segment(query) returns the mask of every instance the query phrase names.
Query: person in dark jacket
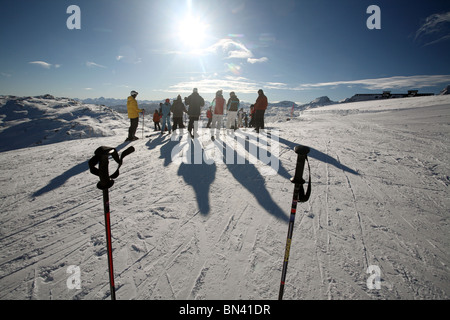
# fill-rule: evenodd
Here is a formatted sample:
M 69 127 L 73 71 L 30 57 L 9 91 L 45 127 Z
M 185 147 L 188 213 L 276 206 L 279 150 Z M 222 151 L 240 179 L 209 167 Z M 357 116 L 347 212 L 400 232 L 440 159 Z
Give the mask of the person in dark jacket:
M 262 89 L 261 88 L 258 92 L 258 97 L 254 105 L 255 111 L 255 130 L 258 134 L 260 129 L 264 129 L 264 115 L 268 105 L 268 101 Z
M 249 127 L 254 127 L 254 122 L 255 122 L 254 118 L 255 118 L 254 116 L 255 112 L 254 105 L 253 103 L 250 107 L 250 118 Z
M 187 113 L 186 107 L 185 106 L 180 95 L 179 94 L 177 98 L 173 103 L 173 104 L 171 108 L 171 112 L 173 113 L 173 131 L 177 130 L 177 128 L 181 128 L 180 129 L 184 128 L 183 121 L 183 112 Z
M 232 129 L 236 130 L 236 119 L 238 111 L 240 104 L 240 102 L 235 93 L 236 92 L 230 92 L 230 98 L 228 99 L 227 106 L 227 129 Z
M 188 111 L 189 119 L 188 130 L 192 138 L 193 137 L 194 139 L 194 134 L 197 135 L 197 133 L 193 132 L 195 123 L 196 122 L 198 123 L 199 118 L 201 113 L 201 109 L 204 105 L 205 104 L 204 100 L 198 93 L 198 92 L 197 88 L 194 88 L 192 93 L 189 97 L 185 98 L 185 101 L 186 105 L 189 105 Z

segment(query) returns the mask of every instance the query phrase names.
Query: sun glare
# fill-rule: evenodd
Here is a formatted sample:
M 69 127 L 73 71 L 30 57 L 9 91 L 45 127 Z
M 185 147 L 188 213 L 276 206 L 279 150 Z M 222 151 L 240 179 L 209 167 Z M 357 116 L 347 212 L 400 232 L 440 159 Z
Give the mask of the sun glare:
M 180 22 L 178 29 L 178 36 L 182 43 L 186 46 L 190 48 L 196 49 L 200 47 L 203 43 L 206 37 L 207 25 L 200 20 L 200 19 L 189 16 Z

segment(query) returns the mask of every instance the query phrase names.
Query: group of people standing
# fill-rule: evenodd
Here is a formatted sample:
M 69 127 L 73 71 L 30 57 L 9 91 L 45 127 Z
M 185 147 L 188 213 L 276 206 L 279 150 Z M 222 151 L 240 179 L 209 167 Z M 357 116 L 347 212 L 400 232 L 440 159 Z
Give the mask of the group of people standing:
M 205 104 L 204 100 L 199 94 L 197 88 L 194 88 L 192 94 L 184 99 L 184 104 L 180 94 L 171 106 L 170 100 L 166 98 L 165 102 L 160 104 L 160 111 L 155 110 L 153 120 L 155 124 L 155 131 L 160 121 L 162 122 L 161 135 L 167 129 L 169 133 L 179 128 L 183 128 L 183 114 L 187 113 L 189 118 L 188 130 L 192 138 L 196 136 L 195 127 L 195 123 L 199 120 L 202 108 Z M 223 96 L 223 90 L 218 90 L 211 104 L 212 119 L 211 120 L 211 139 L 215 139 L 216 130 L 221 128 L 225 114 L 227 115 L 226 128 L 236 130 L 235 123 L 239 108 L 240 102 L 235 93 L 231 92 L 227 102 Z M 130 120 L 130 126 L 127 141 L 133 141 L 139 139 L 135 136 L 138 125 L 139 119 L 139 114 L 145 110 L 138 108 L 138 104 L 136 98 L 138 94 L 136 91 L 132 91 L 130 96 L 127 101 L 128 116 Z M 254 122 L 255 131 L 259 133 L 259 129 L 264 129 L 264 114 L 268 104 L 267 98 L 264 94 L 263 90 L 258 90 L 258 97 L 254 105 L 252 105 L 254 112 L 252 121 Z M 171 114 L 173 119 L 173 128 L 170 121 Z

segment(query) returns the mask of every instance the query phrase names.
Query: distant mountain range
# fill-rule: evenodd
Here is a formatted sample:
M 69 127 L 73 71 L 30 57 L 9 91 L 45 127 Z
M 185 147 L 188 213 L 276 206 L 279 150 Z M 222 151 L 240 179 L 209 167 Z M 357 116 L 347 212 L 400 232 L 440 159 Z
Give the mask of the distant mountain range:
M 272 103 L 268 103 L 270 107 L 281 108 L 292 108 L 293 104 L 296 110 L 299 109 L 303 110 L 308 109 L 335 104 L 343 102 L 349 102 L 360 101 L 357 94 L 352 97 L 343 100 L 338 102 L 330 100 L 328 96 L 319 97 L 308 103 L 299 105 L 291 101 L 284 101 Z M 110 107 L 119 112 L 126 112 L 127 99 L 118 99 L 101 97 L 99 98 L 91 98 L 80 100 L 78 100 L 86 104 L 104 105 Z M 160 107 L 159 106 L 160 100 L 156 101 L 148 100 L 139 100 L 139 106 L 141 106 L 147 110 L 152 111 Z M 441 95 L 450 94 L 450 85 L 447 85 L 439 94 Z M 242 105 L 247 108 L 250 106 L 250 103 L 242 102 Z M 368 96 L 364 97 L 364 100 L 371 100 Z M 209 101 L 204 104 L 209 108 Z M 374 98 L 377 94 L 373 94 Z

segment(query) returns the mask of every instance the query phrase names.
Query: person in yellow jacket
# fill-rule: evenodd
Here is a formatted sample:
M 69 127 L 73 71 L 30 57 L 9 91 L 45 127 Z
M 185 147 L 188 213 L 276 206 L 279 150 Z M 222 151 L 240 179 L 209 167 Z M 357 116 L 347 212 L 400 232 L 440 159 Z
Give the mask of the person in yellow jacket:
M 125 141 L 133 141 L 138 139 L 135 135 L 138 126 L 139 120 L 139 113 L 144 111 L 143 110 L 138 108 L 138 104 L 136 98 L 138 94 L 139 93 L 133 90 L 128 98 L 127 103 L 128 118 L 130 119 L 130 124 L 128 137 Z

